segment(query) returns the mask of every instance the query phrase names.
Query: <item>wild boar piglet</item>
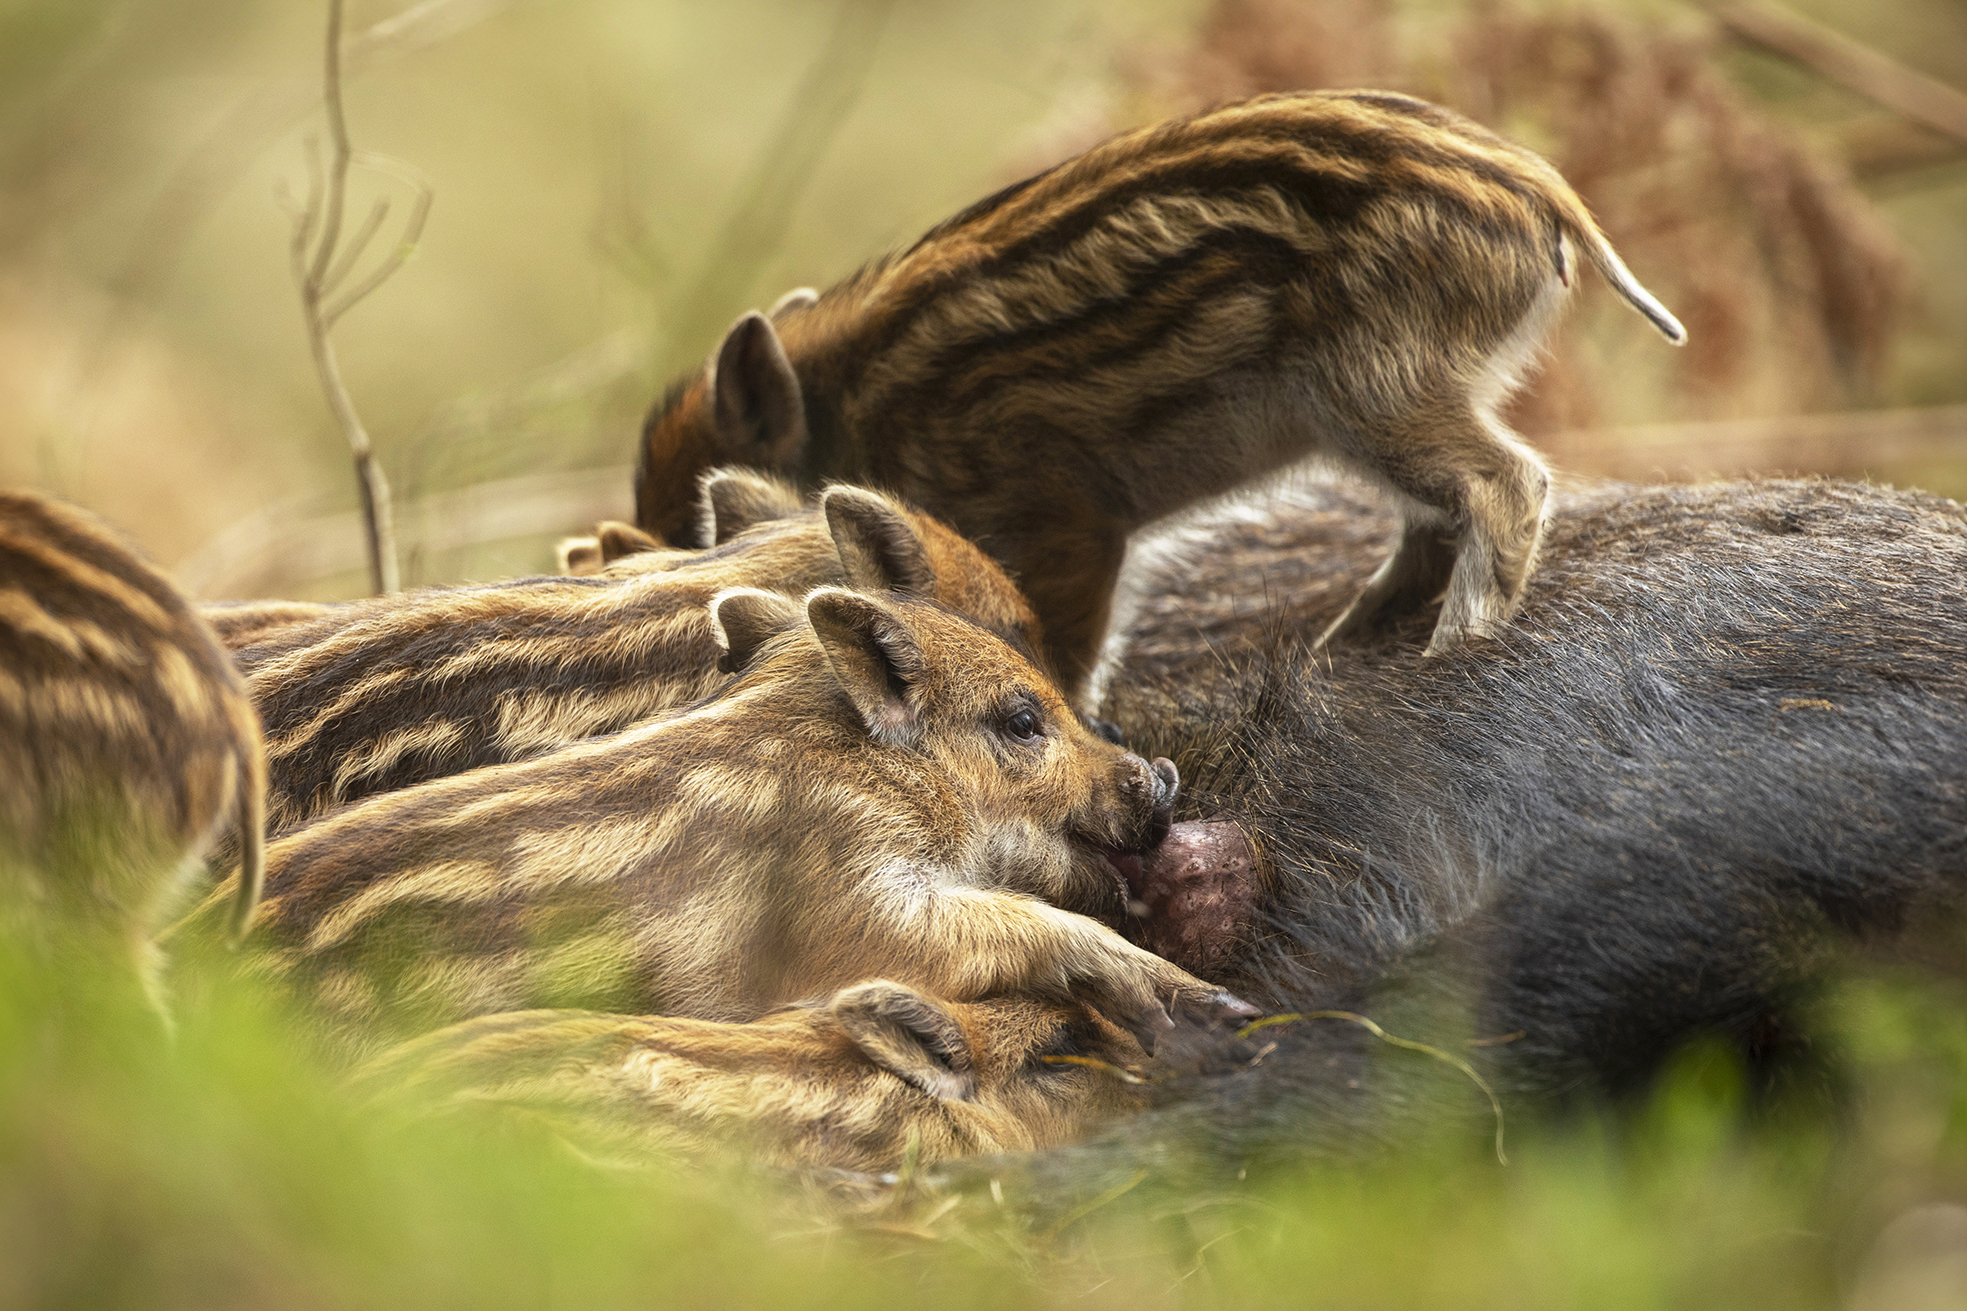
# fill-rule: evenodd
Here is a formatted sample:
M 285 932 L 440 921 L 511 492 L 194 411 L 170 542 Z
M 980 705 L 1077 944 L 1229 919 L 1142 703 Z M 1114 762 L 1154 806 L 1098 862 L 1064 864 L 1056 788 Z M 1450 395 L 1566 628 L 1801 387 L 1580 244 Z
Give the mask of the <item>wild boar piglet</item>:
M 1005 564 L 1030 597 L 1045 628 L 1049 661 L 1069 699 L 1088 711 L 1099 700 L 1093 678 L 1129 533 L 1188 506 L 1316 456 L 1369 476 L 1394 497 L 1405 522 L 1398 546 L 1326 639 L 1378 624 L 1447 593 L 1428 648 L 1437 652 L 1502 625 L 1515 608 L 1540 543 L 1547 478 L 1545 464 L 1504 425 L 1499 411 L 1524 378 L 1582 264 L 1589 264 L 1676 344 L 1685 331 L 1626 269 L 1578 196 L 1544 159 L 1443 108 L 1404 96 L 1364 90 L 1267 96 L 1128 132 L 981 201 L 822 293 L 790 296 L 772 314 L 741 317 L 704 368 L 676 384 L 647 417 L 635 487 L 639 528 L 675 543 L 691 538 L 696 473 L 727 462 L 783 471 L 806 483 L 844 477 L 890 489 L 946 520 Z
M 766 1165 L 878 1172 L 898 1170 L 912 1142 L 919 1166 L 968 1155 L 1039 1150 L 1075 1141 L 1095 1125 L 1137 1108 L 1142 1100 L 1125 1070 L 1146 1058 L 1131 1036 L 1082 1005 L 1006 996 L 969 1003 L 945 1002 L 891 980 L 852 985 L 815 1004 L 786 1008 L 744 1024 L 563 1010 L 539 1010 L 471 1019 L 392 1049 L 363 1072 L 370 1086 L 433 1096 L 443 1108 L 500 1106 L 541 1115 L 582 1143 L 627 1157 L 715 1155 L 737 1143 Z
M 524 760 L 582 739 L 610 734 L 693 703 L 727 684 L 709 612 L 710 599 L 724 588 L 746 584 L 796 596 L 823 584 L 937 600 L 988 628 L 1029 645 L 1041 641 L 1028 603 L 994 562 L 941 523 L 881 493 L 837 485 L 808 507 L 784 485 L 754 473 L 714 471 L 704 480 L 702 503 L 710 549 L 637 551 L 591 577 L 543 577 L 485 586 L 427 589 L 340 606 L 310 622 L 280 627 L 238 653 L 268 735 L 271 832 L 280 835 L 357 800 L 488 765 Z
M 228 656 L 174 585 L 107 526 L 80 511 L 31 494 L 0 491 L 0 902 L 30 935 L 51 921 L 118 938 L 154 999 L 159 955 L 153 941 L 217 832 L 231 824 L 244 862 L 229 912 L 235 933 L 243 928 L 261 890 L 264 765 L 258 721 Z
M 1143 761 L 1088 730 L 1034 665 L 1002 638 L 934 603 L 820 587 L 802 601 L 755 589 L 728 589 L 714 597 L 710 613 L 735 682 L 686 712 L 522 763 L 495 766 L 368 799 L 273 845 L 263 927 L 279 965 L 320 995 L 357 1045 L 475 1015 L 549 1005 L 738 1021 L 878 975 L 958 1003 L 1009 992 L 1060 1000 L 1079 996 L 1150 1045 L 1172 1025 L 1168 1005 L 1211 1024 L 1251 1013 L 1247 1007 L 1113 932 L 1126 912 L 1126 857 L 1153 849 L 1167 831 L 1178 778 L 1169 761 Z

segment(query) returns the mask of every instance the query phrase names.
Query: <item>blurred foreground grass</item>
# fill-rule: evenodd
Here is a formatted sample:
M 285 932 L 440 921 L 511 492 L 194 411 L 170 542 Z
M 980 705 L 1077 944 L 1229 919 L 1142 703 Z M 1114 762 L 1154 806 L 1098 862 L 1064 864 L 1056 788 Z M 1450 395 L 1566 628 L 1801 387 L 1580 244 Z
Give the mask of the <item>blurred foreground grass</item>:
M 219 952 L 181 968 L 176 1038 L 96 961 L 8 949 L 0 961 L 0 1304 L 11 1307 L 320 1307 L 1044 1305 L 1141 1308 L 1165 1306 L 1668 1307 L 1955 1306 L 1967 1292 L 1967 1059 L 1967 1008 L 1953 983 L 1853 975 L 1830 992 L 1825 1025 L 1849 1055 L 1841 1108 L 1748 1108 L 1740 1070 L 1697 1044 L 1634 1116 L 1538 1124 L 1514 1108 L 1509 1166 L 1497 1166 L 1482 1127 L 1410 1145 L 1368 1165 L 1261 1171 L 1234 1197 L 1189 1197 L 1149 1183 L 1050 1233 L 1024 1225 L 983 1196 L 905 1201 L 850 1221 L 832 1218 L 792 1181 L 744 1173 L 686 1173 L 591 1162 L 539 1129 L 502 1121 L 434 1120 L 357 1100 L 308 1056 L 299 1021 L 240 984 Z
M 1540 1124 L 1512 1108 L 1510 1165 L 1497 1167 L 1479 1121 L 1364 1167 L 1254 1173 L 1244 1196 L 1180 1201 L 1144 1186 L 1048 1237 L 967 1196 L 945 1214 L 933 1200 L 842 1223 L 782 1179 L 622 1170 L 589 1162 L 536 1128 L 418 1118 L 356 1103 L 309 1053 L 299 1018 L 230 982 L 224 957 L 185 961 L 175 1040 L 93 960 L 50 961 L 0 941 L 0 1307 L 869 1305 L 1653 1307 L 1967 1306 L 1967 998 L 1954 983 L 1853 975 L 1832 992 L 1829 1023 L 1851 1052 L 1847 1110 L 1746 1110 L 1741 1072 L 1697 1047 L 1633 1119 Z M 419 259 L 339 339 L 352 383 L 406 500 L 506 477 L 585 471 L 625 461 L 638 414 L 669 371 L 703 351 L 718 322 L 791 283 L 832 279 L 1083 132 L 1125 119 L 1112 63 L 1148 38 L 1183 46 L 1204 3 L 897 4 L 858 105 L 820 164 L 784 242 L 698 324 L 676 321 L 676 290 L 698 274 L 752 160 L 823 39 L 833 8 L 779 0 L 700 6 L 630 0 L 476 5 L 485 21 L 350 83 L 357 143 L 412 158 L 437 180 L 439 201 Z M 115 0 L 21 0 L 0 15 L 0 478 L 55 488 L 105 511 L 174 561 L 256 512 L 279 520 L 348 503 L 345 457 L 308 375 L 272 184 L 298 171 L 307 116 L 282 118 L 175 230 L 154 223 L 177 173 L 207 159 L 264 86 L 311 86 L 319 6 L 228 0 L 193 7 Z M 1914 256 L 1921 307 L 1874 399 L 1900 407 L 1967 402 L 1967 166 L 1954 161 L 1864 185 Z M 1870 8 L 1797 5 L 1957 84 L 1967 83 L 1967 41 L 1956 0 L 1903 0 Z M 538 566 L 548 531 L 468 553 L 410 512 L 410 578 L 498 577 Z M 1772 113 L 1839 128 L 1862 107 L 1751 54 L 1730 65 Z M 1637 423 L 1680 413 L 1637 384 L 1643 358 L 1621 365 L 1614 417 Z M 1403 23 L 1434 24 L 1466 5 L 1397 5 Z M 1958 465 L 1916 471 L 1941 491 L 1967 487 Z M 1685 22 L 1687 5 L 1634 3 L 1616 8 Z M 407 6 L 376 0 L 351 20 L 378 24 Z M 354 583 L 292 569 L 326 595 Z

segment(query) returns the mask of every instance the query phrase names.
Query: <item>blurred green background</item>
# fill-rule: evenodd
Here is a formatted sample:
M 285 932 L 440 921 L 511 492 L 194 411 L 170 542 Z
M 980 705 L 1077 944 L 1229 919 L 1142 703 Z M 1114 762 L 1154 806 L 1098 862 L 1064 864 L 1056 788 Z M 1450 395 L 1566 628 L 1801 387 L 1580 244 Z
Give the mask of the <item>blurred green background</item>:
M 1695 344 L 1676 355 L 1593 286 L 1518 420 L 1564 468 L 1639 477 L 1763 467 L 1862 473 L 1967 493 L 1967 432 L 1953 406 L 1967 399 L 1967 150 L 1784 58 L 1738 40 L 1690 4 L 1539 7 L 1410 0 L 937 1 L 350 0 L 346 112 L 356 146 L 407 161 L 428 176 L 436 201 L 415 258 L 334 333 L 345 375 L 399 499 L 406 582 L 499 577 L 546 567 L 553 537 L 629 507 L 626 472 L 640 415 L 668 378 L 701 360 L 732 317 L 796 284 L 826 284 L 980 194 L 1122 127 L 1214 99 L 1278 86 L 1374 83 L 1437 96 L 1550 152 L 1596 207 L 1635 270 L 1691 325 Z M 308 360 L 277 189 L 306 190 L 306 140 L 318 137 L 322 5 L 246 0 L 5 0 L 0 5 L 0 479 L 69 495 L 132 530 L 200 596 L 342 595 L 363 589 L 350 525 L 354 481 Z M 1967 11 L 1955 0 L 1814 1 L 1797 7 L 1930 77 L 1967 87 Z M 1879 444 L 1835 428 L 1688 433 L 1649 425 L 1910 407 L 1940 418 Z M 403 188 L 357 170 L 349 223 L 379 194 L 404 201 Z
M 685 1170 L 583 1154 L 540 1122 L 466 1112 L 431 1118 L 402 1098 L 356 1099 L 294 1040 L 302 1020 L 233 978 L 225 953 L 180 948 L 172 1039 L 117 972 L 0 934 L 0 1308 L 223 1308 L 1086 1307 L 1130 1311 L 1176 1307 L 1493 1308 L 1497 1311 L 1575 1311 L 1579 1308 L 1853 1308 L 1857 1311 L 1948 1311 L 1967 1297 L 1967 994 L 1961 984 L 1880 971 L 1850 973 L 1822 998 L 1820 1043 L 1841 1053 L 1842 1105 L 1751 1103 L 1744 1073 L 1725 1052 L 1697 1044 L 1682 1054 L 1646 1103 L 1620 1116 L 1581 1114 L 1553 1123 L 1511 1103 L 1507 1165 L 1497 1164 L 1486 1103 L 1355 1164 L 1293 1165 L 1263 1153 L 1236 1184 L 1190 1185 L 1159 1156 L 1139 1181 L 1031 1210 L 1011 1162 L 1001 1203 L 981 1186 L 956 1194 L 915 1183 L 873 1192 L 845 1211 L 827 1200 L 826 1184 L 726 1167 Z M 1387 1048 L 1382 1058 L 1394 1080 L 1434 1062 Z
M 1220 97 L 1285 85 L 1386 84 L 1445 99 L 1550 152 L 1593 204 L 1638 274 L 1689 322 L 1696 341 L 1678 354 L 1589 285 L 1517 420 L 1564 468 L 1638 478 L 1772 467 L 1863 474 L 1967 494 L 1967 144 L 1918 126 L 1681 3 L 1549 6 L 1378 0 L 852 0 L 844 5 L 765 0 L 355 0 L 345 99 L 354 143 L 415 164 L 437 196 L 415 259 L 335 331 L 344 372 L 397 493 L 406 581 L 485 579 L 545 568 L 553 538 L 629 508 L 628 466 L 641 413 L 669 376 L 700 361 L 730 318 L 796 284 L 824 284 L 982 193 L 1124 126 Z M 1829 991 L 1826 1022 L 1853 1056 L 1844 1111 L 1747 1109 L 1739 1070 L 1697 1047 L 1634 1119 L 1512 1125 L 1512 1165 L 1495 1166 L 1480 1119 L 1363 1170 L 1284 1171 L 1231 1198 L 1121 1197 L 1061 1229 L 1028 1228 L 978 1202 L 909 1201 L 846 1224 L 775 1181 L 617 1170 L 511 1126 L 434 1124 L 349 1100 L 292 1040 L 297 1021 L 195 955 L 180 980 L 177 1040 L 113 985 L 0 944 L 0 1306 L 1000 1305 L 1725 1306 L 1911 1308 L 1967 1305 L 1967 999 L 1958 981 L 1854 969 Z M 309 364 L 276 187 L 305 190 L 307 137 L 317 135 L 322 5 L 261 0 L 0 0 L 0 480 L 68 495 L 133 531 L 200 596 L 351 596 L 363 589 L 347 455 Z M 1957 0 L 1799 1 L 1794 8 L 1947 85 L 1967 88 L 1967 8 Z M 350 213 L 366 205 L 393 185 L 361 176 Z

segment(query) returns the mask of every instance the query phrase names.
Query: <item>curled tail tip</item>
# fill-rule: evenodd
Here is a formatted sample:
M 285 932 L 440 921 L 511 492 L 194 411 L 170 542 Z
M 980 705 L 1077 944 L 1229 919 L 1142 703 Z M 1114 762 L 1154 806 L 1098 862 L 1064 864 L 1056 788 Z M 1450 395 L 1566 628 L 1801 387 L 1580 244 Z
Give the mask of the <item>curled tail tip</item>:
M 1602 234 L 1594 233 L 1586 248 L 1591 261 L 1621 297 L 1653 324 L 1666 340 L 1675 346 L 1685 345 L 1689 337 L 1681 322 L 1638 281 Z
M 1656 299 L 1642 292 L 1643 299 L 1633 298 L 1634 305 L 1656 328 L 1668 342 L 1676 346 L 1684 346 L 1688 339 L 1688 333 L 1680 321 Z

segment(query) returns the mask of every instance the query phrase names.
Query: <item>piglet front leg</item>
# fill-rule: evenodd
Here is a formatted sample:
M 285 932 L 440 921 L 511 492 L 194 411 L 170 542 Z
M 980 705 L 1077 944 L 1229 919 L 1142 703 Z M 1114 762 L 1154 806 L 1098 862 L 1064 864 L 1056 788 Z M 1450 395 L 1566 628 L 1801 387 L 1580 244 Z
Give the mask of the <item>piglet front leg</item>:
M 878 967 L 893 976 L 906 964 L 911 982 L 954 1000 L 972 1000 L 1001 993 L 1031 992 L 1045 996 L 1084 1000 L 1134 1035 L 1149 1052 L 1181 1023 L 1213 1030 L 1236 1027 L 1259 1014 L 1256 1008 L 1129 942 L 1097 921 L 1018 894 L 958 887 L 934 892 L 880 949 L 888 953 Z

